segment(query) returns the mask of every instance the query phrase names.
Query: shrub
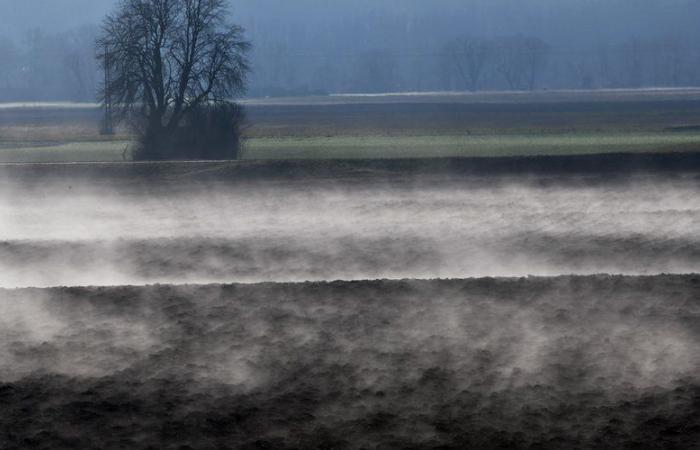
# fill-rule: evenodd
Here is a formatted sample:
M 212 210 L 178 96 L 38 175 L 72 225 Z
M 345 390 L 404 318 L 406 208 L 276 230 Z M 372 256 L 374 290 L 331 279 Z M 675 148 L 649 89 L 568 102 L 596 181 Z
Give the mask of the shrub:
M 173 129 L 158 127 L 141 127 L 139 142 L 133 153 L 134 160 L 230 160 L 238 158 L 242 142 L 242 129 L 245 118 L 244 109 L 239 105 L 232 102 L 214 105 L 200 106 L 188 112 L 180 125 Z

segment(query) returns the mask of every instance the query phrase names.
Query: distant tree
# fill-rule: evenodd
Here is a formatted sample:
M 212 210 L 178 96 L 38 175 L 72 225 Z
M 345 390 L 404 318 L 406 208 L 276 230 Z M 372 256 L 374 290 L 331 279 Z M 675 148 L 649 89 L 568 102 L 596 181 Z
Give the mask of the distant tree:
M 470 92 L 478 89 L 480 80 L 486 66 L 493 54 L 494 47 L 492 42 L 484 39 L 468 37 L 462 37 L 454 40 L 445 45 L 444 52 L 454 70 Z
M 10 93 L 14 83 L 19 64 L 18 61 L 19 54 L 13 42 L 8 38 L 0 36 L 0 100 L 11 100 Z
M 212 149 L 192 148 L 192 140 L 186 138 L 192 134 L 210 132 L 201 124 L 224 126 L 223 134 L 235 133 L 237 125 L 221 119 L 240 120 L 239 108 L 232 107 L 232 99 L 244 92 L 248 70 L 247 53 L 250 47 L 242 28 L 229 22 L 229 15 L 225 0 L 121 0 L 116 11 L 105 19 L 98 43 L 98 58 L 110 75 L 101 93 L 102 102 L 109 98 L 114 107 L 115 119 L 129 121 L 141 133 L 141 146 L 134 155 L 141 159 L 198 158 Z M 218 157 L 233 157 L 236 149 L 224 148 Z
M 548 52 L 549 54 L 549 46 L 540 39 L 533 37 L 525 38 L 522 44 L 522 49 L 524 57 L 525 68 L 527 72 L 527 83 L 529 91 L 535 89 L 539 73 L 546 63 Z
M 644 44 L 637 37 L 622 44 L 618 51 L 622 65 L 624 84 L 625 87 L 637 88 L 641 87 L 644 83 L 643 60 L 644 52 L 643 48 Z
M 537 83 L 537 77 L 540 71 L 545 66 L 548 50 L 548 45 L 538 38 L 518 35 L 499 39 L 496 45 L 498 58 L 497 67 L 498 72 L 503 76 L 510 89 L 521 89 L 534 90 Z
M 658 38 L 648 43 L 648 55 L 653 60 L 649 62 L 654 71 L 654 84 L 658 86 L 681 86 L 685 81 L 684 79 L 686 62 L 682 40 L 677 36 L 669 35 L 664 37 Z
M 64 45 L 64 51 L 62 52 L 62 62 L 66 73 L 67 85 L 71 99 L 79 101 L 94 100 L 94 93 L 97 86 L 97 77 L 99 73 L 94 56 L 94 44 L 96 33 L 96 29 L 92 27 L 82 27 L 71 31 L 61 36 L 61 40 Z
M 603 83 L 603 87 L 608 88 L 618 87 L 620 83 L 618 77 L 617 71 L 615 69 L 614 59 L 611 55 L 610 49 L 605 46 L 597 46 L 596 56 L 599 76 Z
M 395 60 L 391 54 L 386 51 L 376 50 L 368 52 L 362 54 L 358 59 L 355 76 L 353 82 L 354 90 L 367 93 L 371 93 L 390 92 L 398 90 L 397 75 L 397 65 Z

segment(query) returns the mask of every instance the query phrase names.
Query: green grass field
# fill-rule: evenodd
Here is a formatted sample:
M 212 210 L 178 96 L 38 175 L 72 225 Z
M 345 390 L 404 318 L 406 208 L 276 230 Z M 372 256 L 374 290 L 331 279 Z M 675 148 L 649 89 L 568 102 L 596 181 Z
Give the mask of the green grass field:
M 550 135 L 464 136 L 343 136 L 296 138 L 252 138 L 246 142 L 242 157 L 247 160 L 268 159 L 352 159 L 513 156 L 583 154 L 629 152 L 691 151 L 700 149 L 700 133 L 631 133 L 619 134 L 587 133 L 583 134 Z M 123 161 L 125 156 L 129 159 L 129 141 L 97 141 L 49 144 L 21 147 L 0 147 L 0 163 L 25 162 L 112 162 Z
M 123 161 L 124 152 L 128 145 L 129 141 L 88 141 L 84 142 L 48 143 L 40 145 L 14 146 L 6 143 L 0 147 L 0 163 L 11 163 L 15 162 L 32 163 L 63 162 L 108 162 Z
M 631 133 L 623 134 L 591 134 L 479 136 L 346 136 L 307 138 L 259 138 L 248 140 L 243 153 L 243 159 L 349 159 L 453 157 L 523 156 L 538 155 L 582 154 L 618 152 L 684 151 L 700 149 L 700 133 L 678 134 Z
M 442 95 L 348 96 L 299 99 L 272 99 L 246 102 L 248 121 L 245 131 L 246 144 L 242 154 L 242 159 L 341 159 L 465 157 L 588 154 L 619 152 L 671 152 L 700 150 L 700 91 L 662 90 L 597 92 L 481 93 L 477 95 L 446 94 Z M 111 162 L 129 160 L 132 137 L 123 128 L 113 137 L 100 136 L 98 132 L 101 111 L 94 105 L 0 105 L 0 163 L 27 162 Z

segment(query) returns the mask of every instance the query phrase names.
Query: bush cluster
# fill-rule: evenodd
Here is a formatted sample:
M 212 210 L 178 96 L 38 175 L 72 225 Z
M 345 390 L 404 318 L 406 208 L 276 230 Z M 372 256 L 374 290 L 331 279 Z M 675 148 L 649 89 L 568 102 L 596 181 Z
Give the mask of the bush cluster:
M 201 106 L 192 110 L 185 116 L 180 125 L 173 129 L 161 127 L 144 127 L 139 137 L 139 143 L 133 151 L 133 159 L 138 161 L 151 160 L 232 160 L 238 158 L 242 143 L 242 129 L 245 118 L 244 110 L 240 105 L 233 103 Z

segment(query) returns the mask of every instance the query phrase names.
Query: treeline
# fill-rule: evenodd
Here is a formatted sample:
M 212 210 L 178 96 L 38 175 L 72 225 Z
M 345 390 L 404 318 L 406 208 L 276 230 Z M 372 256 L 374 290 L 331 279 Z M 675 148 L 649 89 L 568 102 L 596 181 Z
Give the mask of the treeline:
M 335 93 L 407 91 L 560 89 L 686 86 L 700 85 L 700 29 L 696 26 L 700 13 L 700 2 L 683 0 L 608 0 L 604 1 L 550 0 L 359 0 L 352 2 L 331 2 L 332 6 L 321 7 L 322 1 L 237 0 L 238 8 L 253 43 L 251 95 L 284 95 L 323 92 Z
M 17 41 L 0 36 L 0 101 L 95 101 L 98 87 L 102 76 L 96 60 L 95 42 L 97 34 L 97 27 L 82 27 L 66 32 L 47 35 L 40 30 L 33 30 Z
M 700 52 L 681 38 L 670 36 L 648 39 L 632 39 L 619 43 L 584 49 L 563 49 L 552 46 L 536 37 L 522 36 L 511 36 L 497 39 L 488 39 L 465 37 L 454 39 L 445 45 L 440 56 L 443 78 L 439 82 L 439 89 L 475 91 L 485 89 L 508 90 L 532 90 L 540 88 L 570 89 L 665 87 L 682 87 L 700 84 Z
M 253 41 L 248 95 L 252 97 L 272 96 L 319 95 L 334 93 L 376 93 L 387 92 L 629 88 L 700 86 L 700 50 L 691 39 L 673 35 L 650 38 L 628 38 L 618 42 L 566 48 L 533 35 L 520 34 L 493 38 L 462 35 L 439 42 L 426 40 L 424 45 L 400 48 L 384 48 L 343 50 L 340 46 L 296 47 L 294 38 L 273 43 Z M 98 29 L 95 25 L 53 35 L 33 30 L 18 41 L 0 37 L 0 101 L 94 101 L 103 76 L 95 57 L 100 50 L 94 46 Z
M 672 36 L 644 39 L 633 38 L 618 43 L 582 48 L 560 48 L 535 36 L 514 35 L 495 38 L 457 37 L 431 49 L 404 51 L 381 49 L 335 56 L 331 54 L 298 53 L 281 44 L 254 54 L 252 92 L 257 95 L 300 95 L 312 93 L 367 93 L 413 91 L 454 91 L 627 88 L 658 87 L 683 87 L 700 85 L 700 50 L 684 39 Z

